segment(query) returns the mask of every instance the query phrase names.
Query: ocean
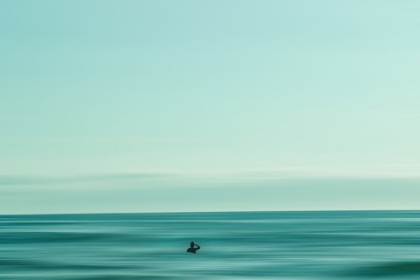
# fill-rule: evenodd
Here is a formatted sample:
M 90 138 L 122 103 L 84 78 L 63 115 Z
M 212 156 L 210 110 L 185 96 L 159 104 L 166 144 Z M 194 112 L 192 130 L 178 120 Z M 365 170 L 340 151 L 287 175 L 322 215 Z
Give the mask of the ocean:
M 41 215 L 0 215 L 0 279 L 64 279 L 85 280 L 184 279 L 297 279 L 301 280 L 320 279 L 420 279 L 420 211 L 318 211 L 314 212 L 238 212 L 190 213 L 103 214 Z M 196 254 L 185 253 L 192 240 L 202 247 Z

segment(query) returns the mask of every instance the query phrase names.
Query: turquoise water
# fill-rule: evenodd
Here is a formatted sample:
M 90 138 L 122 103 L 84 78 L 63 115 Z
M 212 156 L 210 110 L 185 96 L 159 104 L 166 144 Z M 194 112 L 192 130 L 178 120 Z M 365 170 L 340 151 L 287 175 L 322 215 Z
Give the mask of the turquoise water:
M 124 280 L 141 279 L 358 279 L 420 279 L 420 211 L 362 211 L 358 212 L 272 212 L 117 214 L 53 215 L 0 216 L 0 279 L 120 279 Z M 192 240 L 202 247 L 196 254 L 189 254 L 185 252 Z

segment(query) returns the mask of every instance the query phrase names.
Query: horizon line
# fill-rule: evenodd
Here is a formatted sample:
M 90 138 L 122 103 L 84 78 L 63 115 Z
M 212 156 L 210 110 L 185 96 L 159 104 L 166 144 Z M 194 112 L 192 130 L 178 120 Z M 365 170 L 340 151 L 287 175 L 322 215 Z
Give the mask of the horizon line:
M 148 212 L 96 212 L 74 213 L 47 213 L 7 214 L 0 214 L 0 217 L 9 216 L 50 216 L 81 215 L 121 215 L 154 214 L 191 214 L 198 213 L 202 214 L 221 213 L 274 213 L 278 212 L 287 213 L 317 212 L 419 212 L 420 208 L 418 209 L 328 209 L 298 210 L 247 210 L 225 211 L 176 211 L 170 212 L 166 211 L 158 212 L 154 211 Z

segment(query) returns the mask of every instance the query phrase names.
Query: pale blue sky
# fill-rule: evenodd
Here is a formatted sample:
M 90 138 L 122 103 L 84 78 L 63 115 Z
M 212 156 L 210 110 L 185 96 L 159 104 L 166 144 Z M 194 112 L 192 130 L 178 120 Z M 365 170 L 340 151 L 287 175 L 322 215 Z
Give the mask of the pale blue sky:
M 0 213 L 154 211 L 265 210 L 316 209 L 375 209 L 420 208 L 420 147 L 420 37 L 419 0 L 388 1 L 384 0 L 337 1 L 333 0 L 237 1 L 29 1 L 1 1 L 0 6 Z M 330 194 L 342 197 L 329 204 L 330 196 L 315 196 L 310 192 L 323 193 L 325 185 L 334 184 Z M 188 204 L 188 192 L 205 198 L 199 204 Z M 362 199 L 365 193 L 374 191 L 382 196 Z M 347 195 L 353 183 L 358 185 L 356 195 Z M 286 198 L 285 193 L 292 189 L 298 195 Z

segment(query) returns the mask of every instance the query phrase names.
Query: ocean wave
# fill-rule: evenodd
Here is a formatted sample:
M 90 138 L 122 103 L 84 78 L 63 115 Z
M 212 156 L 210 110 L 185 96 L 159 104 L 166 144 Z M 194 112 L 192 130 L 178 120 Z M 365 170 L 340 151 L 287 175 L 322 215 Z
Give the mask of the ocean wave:
M 392 276 L 396 277 L 399 276 L 420 275 L 420 261 L 400 261 L 396 262 L 387 262 L 369 265 L 359 267 L 343 273 L 346 276 L 351 276 L 358 277 L 362 276 L 369 277 L 367 276 L 374 277 L 388 277 Z

